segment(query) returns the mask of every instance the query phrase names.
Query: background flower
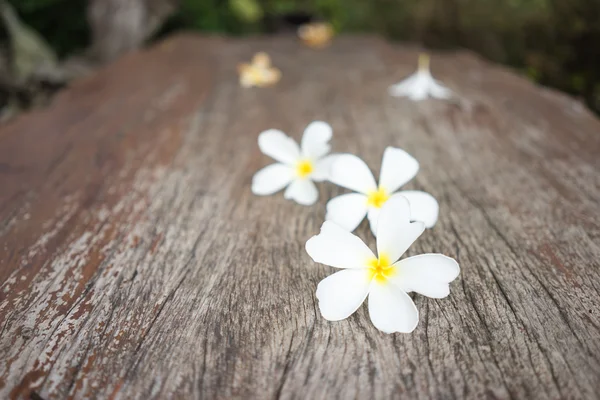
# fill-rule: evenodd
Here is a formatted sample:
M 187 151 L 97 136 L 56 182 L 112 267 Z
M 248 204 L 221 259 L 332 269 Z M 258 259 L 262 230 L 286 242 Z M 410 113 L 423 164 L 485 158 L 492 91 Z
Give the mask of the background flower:
M 308 125 L 304 132 L 300 148 L 294 140 L 286 135 L 281 130 L 272 129 L 262 132 L 259 136 L 258 141 L 259 147 L 263 153 L 275 159 L 279 163 L 272 164 L 260 170 L 254 175 L 252 185 L 252 192 L 257 195 L 269 195 L 287 187 L 283 197 L 291 199 L 302 205 L 312 205 L 318 200 L 318 191 L 313 181 L 322 181 L 328 179 L 331 164 L 336 155 L 325 156 L 330 152 L 329 142 L 332 136 L 332 130 L 329 124 L 319 121 L 314 121 Z
M 337 156 L 331 168 L 330 181 L 338 185 L 359 193 L 345 194 L 331 199 L 327 204 L 327 210 L 326 219 L 333 221 L 347 230 L 354 231 L 367 214 L 373 232 L 375 235 L 378 216 L 381 208 L 389 199 L 398 196 L 406 197 L 410 203 L 412 215 L 412 220 L 421 221 L 429 228 L 434 226 L 438 216 L 439 206 L 435 198 L 426 192 L 412 190 L 396 191 L 415 176 L 419 169 L 418 161 L 402 149 L 391 147 L 387 147 L 384 152 L 381 169 L 379 185 L 376 184 L 372 173 L 362 159 L 350 154 L 342 154 Z
M 391 96 L 398 97 L 408 97 L 414 101 L 424 100 L 430 96 L 439 99 L 446 99 L 450 97 L 452 92 L 438 81 L 433 78 L 430 71 L 430 56 L 422 53 L 419 57 L 419 66 L 417 72 L 397 84 L 390 86 L 388 91 Z
M 310 47 L 317 48 L 321 48 L 329 45 L 334 34 L 333 27 L 328 22 L 316 22 L 302 25 L 298 29 L 298 35 L 304 44 Z
M 271 66 L 271 61 L 269 55 L 263 52 L 258 52 L 253 58 L 251 63 L 242 63 L 238 65 L 239 80 L 241 87 L 264 87 L 276 84 L 281 79 L 281 71 L 278 69 Z

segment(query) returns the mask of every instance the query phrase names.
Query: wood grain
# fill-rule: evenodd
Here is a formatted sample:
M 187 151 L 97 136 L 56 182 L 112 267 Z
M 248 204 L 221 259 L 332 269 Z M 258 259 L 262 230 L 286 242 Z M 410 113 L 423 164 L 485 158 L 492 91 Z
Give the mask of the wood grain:
M 325 51 L 306 50 L 291 38 L 231 40 L 180 35 L 143 52 L 132 54 L 63 92 L 48 109 L 28 114 L 0 130 L 0 398 L 140 398 L 228 398 L 591 399 L 600 394 L 600 122 L 578 103 L 465 53 L 433 54 L 433 73 L 459 95 L 451 102 L 431 100 L 419 103 L 387 97 L 386 87 L 415 70 L 417 49 L 394 46 L 372 37 L 341 37 Z M 307 239 L 317 233 L 324 217 L 326 200 L 344 190 L 321 183 L 319 204 L 306 208 L 284 200 L 282 195 L 255 198 L 249 189 L 253 173 L 271 161 L 257 149 L 257 135 L 264 129 L 279 128 L 299 139 L 306 124 L 320 118 L 334 126 L 334 151 L 357 153 L 377 172 L 385 146 L 404 147 L 421 162 L 421 173 L 407 186 L 432 193 L 441 203 L 440 219 L 435 228 L 426 232 L 408 253 L 439 252 L 457 258 L 462 270 L 447 299 L 435 300 L 414 296 L 422 317 L 414 334 L 385 335 L 373 328 L 364 307 L 346 321 L 330 323 L 320 316 L 314 295 L 316 284 L 333 270 L 311 262 L 303 247 Z M 235 66 L 263 49 L 283 72 L 283 80 L 271 89 L 244 90 L 238 86 Z M 374 245 L 368 227 L 363 223 L 356 233 Z

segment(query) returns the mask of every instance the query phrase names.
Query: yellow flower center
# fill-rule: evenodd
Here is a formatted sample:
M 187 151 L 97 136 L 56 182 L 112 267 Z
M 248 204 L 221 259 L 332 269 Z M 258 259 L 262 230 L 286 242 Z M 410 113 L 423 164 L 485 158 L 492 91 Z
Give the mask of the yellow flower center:
M 380 283 L 384 283 L 391 277 L 396 273 L 396 268 L 392 265 L 390 265 L 389 257 L 385 254 L 381 254 L 379 258 L 374 258 L 368 261 L 368 279 L 370 280 L 374 279 Z
M 249 76 L 251 81 L 255 84 L 260 84 L 263 80 L 263 75 L 262 71 L 258 68 L 254 66 L 251 66 L 249 70 Z
M 305 178 L 312 173 L 314 168 L 312 162 L 308 160 L 300 160 L 296 165 L 296 172 L 297 176 L 301 178 Z
M 389 194 L 381 187 L 376 190 L 369 193 L 368 195 L 367 202 L 368 206 L 374 207 L 377 208 L 381 208 L 385 202 L 390 198 Z

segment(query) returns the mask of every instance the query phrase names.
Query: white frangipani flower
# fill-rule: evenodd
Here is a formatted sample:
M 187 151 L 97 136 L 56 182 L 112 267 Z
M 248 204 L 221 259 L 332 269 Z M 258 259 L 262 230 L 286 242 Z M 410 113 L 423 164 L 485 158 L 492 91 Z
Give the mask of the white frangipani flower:
M 372 232 L 376 234 L 376 227 L 380 209 L 388 200 L 397 196 L 402 196 L 409 200 L 413 221 L 422 221 L 428 229 L 434 226 L 438 217 L 439 205 L 435 198 L 426 192 L 412 190 L 396 191 L 402 186 L 413 178 L 419 170 L 419 162 L 401 148 L 387 147 L 384 152 L 380 175 L 379 185 L 376 184 L 373 175 L 365 162 L 356 156 L 349 154 L 339 154 L 332 164 L 329 180 L 338 185 L 357 192 L 343 195 L 331 199 L 327 204 L 326 220 L 332 221 L 349 231 L 354 231 L 367 214 Z
M 330 221 L 324 223 L 319 234 L 308 240 L 306 249 L 311 258 L 316 262 L 342 269 L 321 281 L 317 288 L 316 295 L 319 301 L 319 308 L 324 318 L 330 321 L 338 321 L 347 318 L 357 310 L 367 297 L 370 318 L 376 328 L 386 333 L 401 332 L 408 333 L 413 331 L 418 323 L 418 311 L 408 293 L 415 292 L 431 298 L 443 298 L 449 295 L 449 284 L 459 275 L 459 266 L 455 260 L 440 254 L 425 254 L 398 260 L 402 255 L 424 230 L 424 224 L 420 222 L 410 222 L 410 210 L 408 201 L 402 197 L 396 197 L 386 203 L 382 209 L 378 226 L 377 245 L 378 257 L 356 236 Z
M 418 71 L 412 75 L 398 83 L 389 87 L 388 91 L 391 96 L 398 97 L 408 97 L 414 101 L 424 100 L 429 96 L 440 99 L 446 99 L 450 97 L 452 92 L 438 81 L 433 78 L 430 71 L 430 57 L 425 54 L 420 54 Z
M 257 195 L 269 195 L 287 187 L 283 197 L 291 199 L 302 205 L 312 205 L 318 200 L 318 191 L 313 181 L 322 181 L 328 179 L 330 167 L 335 155 L 326 156 L 330 150 L 329 142 L 332 136 L 332 129 L 329 124 L 319 121 L 314 121 L 308 125 L 304 132 L 300 148 L 296 142 L 279 130 L 273 129 L 262 132 L 258 138 L 259 149 L 265 154 L 279 162 L 263 168 L 254 175 L 252 183 L 252 192 Z

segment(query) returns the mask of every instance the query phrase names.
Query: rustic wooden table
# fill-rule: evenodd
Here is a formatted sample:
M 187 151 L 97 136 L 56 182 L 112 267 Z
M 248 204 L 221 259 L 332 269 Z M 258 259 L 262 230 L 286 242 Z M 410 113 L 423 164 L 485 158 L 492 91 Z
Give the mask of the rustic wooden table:
M 232 40 L 176 36 L 144 52 L 132 54 L 60 94 L 49 108 L 24 115 L 0 130 L 0 398 L 289 398 L 522 399 L 595 398 L 600 391 L 600 122 L 577 102 L 466 53 L 434 54 L 433 73 L 460 96 L 452 102 L 430 100 L 419 103 L 388 97 L 386 87 L 414 71 L 417 51 L 366 37 L 342 37 L 322 52 L 304 48 L 291 38 Z M 438 198 L 441 208 L 439 223 L 415 244 L 410 253 L 440 252 L 456 258 L 463 269 L 446 300 L 414 297 L 422 316 L 415 333 L 386 335 L 374 329 L 364 307 L 346 321 L 331 323 L 320 317 L 314 293 L 318 282 L 333 270 L 313 263 L 304 250 L 305 241 L 320 230 L 327 199 L 344 191 L 322 183 L 319 204 L 308 208 L 284 200 L 282 195 L 255 198 L 249 189 L 253 173 L 271 161 L 257 147 L 257 135 L 266 128 L 280 128 L 298 139 L 305 125 L 316 118 L 328 121 L 334 128 L 333 150 L 357 153 L 377 172 L 385 145 L 404 147 L 421 162 L 421 171 L 410 187 L 425 190 Z M 268 51 L 284 76 L 274 88 L 244 90 L 237 85 L 236 65 L 260 50 Z M 365 222 L 356 233 L 374 244 Z

